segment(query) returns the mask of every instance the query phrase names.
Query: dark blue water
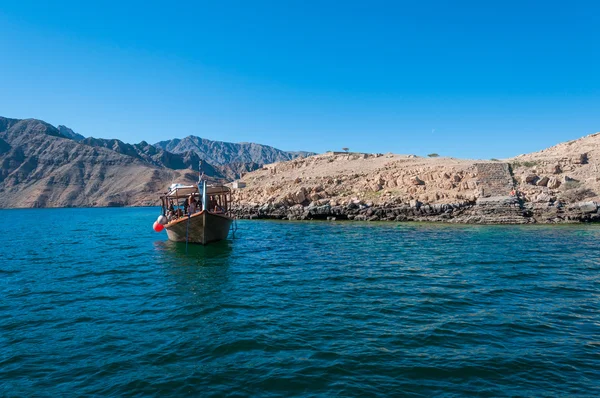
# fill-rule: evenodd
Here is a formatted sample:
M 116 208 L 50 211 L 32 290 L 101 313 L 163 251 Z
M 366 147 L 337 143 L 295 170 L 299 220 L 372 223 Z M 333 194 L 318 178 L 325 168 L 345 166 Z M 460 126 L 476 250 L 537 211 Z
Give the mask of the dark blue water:
M 151 229 L 157 209 L 51 209 L 1 211 L 0 322 L 0 396 L 186 396 L 392 396 L 600 396 L 600 226 L 458 226 L 427 224 L 240 221 L 237 239 L 205 247 L 191 246 L 187 255 L 184 244 L 172 244 Z

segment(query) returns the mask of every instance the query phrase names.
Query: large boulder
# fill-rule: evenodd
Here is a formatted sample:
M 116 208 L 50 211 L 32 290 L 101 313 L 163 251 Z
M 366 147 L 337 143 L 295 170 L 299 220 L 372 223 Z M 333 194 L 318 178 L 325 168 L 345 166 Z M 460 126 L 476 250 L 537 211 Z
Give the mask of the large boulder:
M 549 177 L 545 176 L 538 180 L 536 184 L 537 186 L 541 186 L 546 187 L 549 181 Z
M 378 192 L 379 191 L 383 188 L 379 181 L 374 181 L 369 184 L 369 186 L 370 190 L 374 192 Z
M 312 193 L 308 195 L 308 196 L 311 201 L 315 202 L 321 199 L 321 197 L 319 193 Z
M 575 157 L 572 161 L 572 163 L 577 164 L 587 164 L 588 162 L 588 154 L 586 153 L 582 153 Z
M 525 177 L 525 182 L 529 184 L 535 185 L 538 180 L 539 180 L 539 176 L 538 176 L 534 174 L 530 174 Z
M 293 194 L 292 195 L 292 199 L 295 204 L 302 204 L 305 200 L 306 202 L 306 197 L 304 191 L 305 190 L 300 190 Z
M 558 178 L 554 177 L 550 177 L 546 185 L 547 187 L 551 189 L 555 189 L 558 188 L 561 184 L 561 182 Z
M 596 202 L 590 201 L 588 202 L 581 202 L 578 204 L 579 210 L 586 214 L 589 213 L 595 213 L 598 209 L 598 205 Z
M 327 204 L 328 205 L 318 206 L 314 207 L 310 209 L 310 213 L 314 215 L 326 215 L 330 214 L 331 206 Z
M 357 209 L 359 208 L 359 204 L 354 201 L 349 201 L 346 206 L 347 209 L 350 210 Z
M 420 201 L 416 200 L 410 200 L 409 204 L 411 208 L 414 208 L 419 209 L 421 207 L 422 203 Z

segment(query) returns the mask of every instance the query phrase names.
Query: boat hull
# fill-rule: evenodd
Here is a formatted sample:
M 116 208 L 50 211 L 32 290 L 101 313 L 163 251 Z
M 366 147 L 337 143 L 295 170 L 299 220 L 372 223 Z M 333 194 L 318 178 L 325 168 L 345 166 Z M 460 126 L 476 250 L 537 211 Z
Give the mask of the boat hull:
M 232 221 L 232 219 L 224 215 L 211 213 L 206 211 L 202 211 L 191 216 L 179 219 L 166 224 L 165 227 L 169 240 L 173 241 L 205 244 L 226 239 L 228 235 Z

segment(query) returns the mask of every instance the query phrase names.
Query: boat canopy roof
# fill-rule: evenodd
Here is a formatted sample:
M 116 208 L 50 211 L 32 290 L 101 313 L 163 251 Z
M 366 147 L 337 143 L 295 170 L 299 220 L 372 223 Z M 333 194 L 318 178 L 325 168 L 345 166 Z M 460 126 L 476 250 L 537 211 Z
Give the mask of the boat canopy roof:
M 224 194 L 230 192 L 230 188 L 226 186 L 222 185 L 208 185 L 207 183 L 207 194 L 211 195 L 220 194 Z
M 198 192 L 197 186 L 192 185 L 172 184 L 169 188 L 169 190 L 166 196 L 170 198 L 174 198 L 179 197 L 179 198 L 186 197 L 190 195 Z
M 186 197 L 192 194 L 199 195 L 198 187 L 195 185 L 186 185 L 177 183 L 171 185 L 166 196 L 168 198 L 181 198 Z M 224 194 L 230 192 L 229 188 L 223 185 L 219 184 L 214 184 L 208 185 L 207 183 L 207 194 L 211 195 L 220 194 Z

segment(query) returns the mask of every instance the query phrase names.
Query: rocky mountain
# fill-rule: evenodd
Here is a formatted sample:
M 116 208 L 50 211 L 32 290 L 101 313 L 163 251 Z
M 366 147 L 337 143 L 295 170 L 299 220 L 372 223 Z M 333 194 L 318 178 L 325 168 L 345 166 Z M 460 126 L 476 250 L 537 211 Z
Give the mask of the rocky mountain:
M 243 173 L 259 169 L 263 163 L 251 162 L 237 162 L 212 164 L 192 150 L 173 153 L 143 141 L 138 144 L 128 144 L 116 139 L 87 138 L 62 125 L 57 128 L 41 120 L 31 119 L 20 120 L 0 117 L 0 208 L 15 207 L 121 206 L 130 205 L 148 205 L 156 203 L 158 194 L 173 182 L 193 182 L 197 180 L 200 161 L 205 175 L 216 178 L 230 180 L 237 178 Z M 265 154 L 284 152 L 266 146 Z M 264 163 L 270 158 L 257 156 Z
M 138 144 L 128 144 L 116 139 L 99 139 L 90 137 L 80 141 L 87 145 L 106 148 L 125 155 L 137 158 L 147 163 L 155 166 L 178 170 L 183 169 L 190 169 L 196 171 L 200 171 L 200 166 L 204 175 L 230 181 L 240 177 L 241 174 L 261 168 L 262 164 L 250 162 L 248 163 L 231 163 L 214 165 L 203 159 L 194 151 L 189 151 L 181 153 L 173 153 L 151 145 L 144 141 Z
M 160 167 L 164 167 L 172 169 L 185 169 L 189 168 L 197 170 L 198 168 L 199 157 L 192 152 L 188 152 L 183 154 L 174 154 L 160 149 L 148 144 L 147 142 L 143 141 L 138 144 L 129 144 L 117 139 L 101 139 L 90 137 L 81 141 L 83 144 L 95 147 L 104 148 L 114 151 L 118 153 L 136 158 L 144 162 Z M 212 176 L 223 177 L 215 172 L 211 165 L 208 174 Z
M 173 181 L 193 181 L 198 175 L 188 170 L 174 170 L 149 164 L 137 158 L 125 155 L 109 149 L 91 146 L 63 137 L 58 129 L 42 121 L 33 119 L 19 120 L 0 117 L 0 139 L 3 143 L 4 151 L 0 153 L 0 207 L 53 207 L 147 205 L 156 204 L 156 195 Z
M 247 187 L 234 191 L 240 216 L 286 219 L 328 218 L 359 220 L 436 221 L 478 223 L 552 223 L 600 220 L 600 132 L 540 151 L 504 160 L 477 161 L 448 158 L 423 158 L 411 155 L 348 153 L 329 153 L 266 164 L 261 163 L 278 157 L 298 155 L 255 144 L 211 143 L 200 139 L 188 141 L 214 148 L 213 164 L 197 149 L 181 144 L 184 140 L 174 140 L 163 147 L 146 143 L 128 144 L 118 140 L 86 138 L 36 119 L 17 120 L 0 117 L 0 208 L 17 207 L 119 206 L 156 205 L 158 194 L 173 182 L 193 182 L 197 180 L 198 163 L 202 160 L 204 172 L 208 175 L 232 180 L 242 175 Z M 242 161 L 221 164 L 227 157 Z M 181 152 L 173 153 L 166 148 Z M 249 159 L 261 160 L 251 163 Z
M 233 143 L 210 140 L 194 136 L 189 136 L 183 139 L 175 139 L 156 143 L 155 147 L 177 154 L 191 152 L 195 152 L 200 158 L 214 165 L 222 165 L 234 163 L 253 163 L 261 165 L 290 160 L 300 157 L 312 156 L 316 153 L 309 152 L 287 152 L 265 145 L 250 143 Z

